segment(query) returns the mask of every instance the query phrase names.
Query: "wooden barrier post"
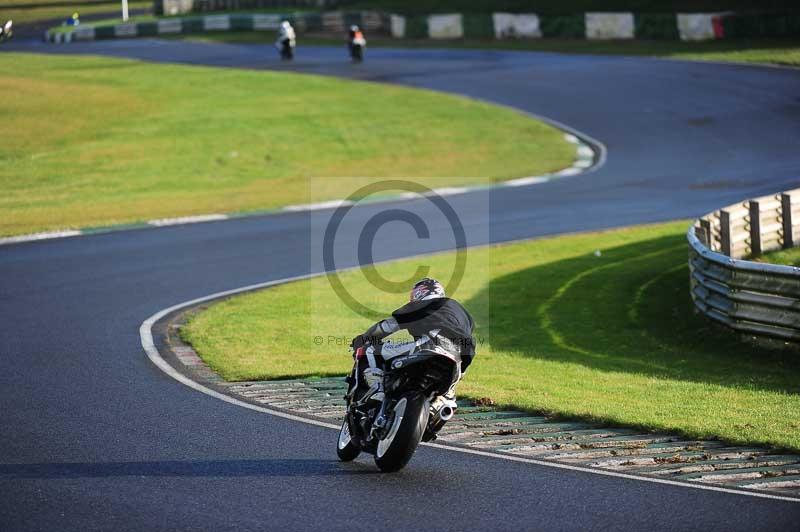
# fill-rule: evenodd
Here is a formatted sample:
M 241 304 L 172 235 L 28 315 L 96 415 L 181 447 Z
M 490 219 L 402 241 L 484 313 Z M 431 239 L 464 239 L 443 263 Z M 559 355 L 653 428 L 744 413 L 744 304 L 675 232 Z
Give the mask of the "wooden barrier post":
M 703 244 L 704 244 L 707 249 L 712 249 L 711 240 L 711 225 L 709 220 L 702 217 L 699 221 L 699 230 L 700 236 L 698 237 Z
M 751 255 L 756 256 L 760 255 L 762 252 L 761 237 L 760 212 L 759 202 L 756 200 L 750 200 L 749 203 L 750 231 L 750 239 Z
M 729 212 L 725 210 L 720 210 L 720 235 L 721 253 L 729 257 L 731 256 L 731 245 L 730 222 L 730 216 Z
M 783 242 L 782 247 L 785 249 L 790 248 L 794 246 L 793 239 L 792 212 L 792 208 L 791 195 L 783 193 L 781 195 L 781 215 L 783 231 Z

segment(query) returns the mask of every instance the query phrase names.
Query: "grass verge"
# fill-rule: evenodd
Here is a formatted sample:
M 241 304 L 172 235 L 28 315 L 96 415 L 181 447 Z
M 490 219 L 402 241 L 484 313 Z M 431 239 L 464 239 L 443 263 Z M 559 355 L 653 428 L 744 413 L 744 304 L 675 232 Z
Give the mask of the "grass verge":
M 697 438 L 719 438 L 743 444 L 768 444 L 800 451 L 800 366 L 796 352 L 773 352 L 755 348 L 695 315 L 689 295 L 684 221 L 598 233 L 567 236 L 470 250 L 466 275 L 456 295 L 476 317 L 479 355 L 460 388 L 460 394 L 475 398 L 490 397 L 499 404 L 565 416 L 678 432 Z M 253 380 L 289 377 L 343 375 L 350 368 L 347 341 L 370 324 L 339 301 L 324 278 L 282 286 L 220 302 L 194 317 L 182 332 L 207 362 L 227 380 Z M 444 277 L 452 271 L 453 253 L 377 266 L 384 278 L 406 279 L 421 264 L 430 265 L 432 274 Z M 403 296 L 375 292 L 359 272 L 341 275 L 346 288 L 387 313 L 402 303 Z
M 580 54 L 642 56 L 684 60 L 757 63 L 790 66 L 800 66 L 800 39 L 793 38 L 775 39 L 736 39 L 702 42 L 662 41 L 637 40 L 629 41 L 602 41 L 555 39 L 491 40 L 468 39 L 454 40 L 432 40 L 394 39 L 379 37 L 370 37 L 368 47 L 438 48 L 511 50 Z M 221 32 L 182 36 L 177 38 L 211 42 L 248 43 L 265 43 L 274 41 L 273 32 Z M 334 39 L 316 36 L 300 36 L 299 45 L 323 45 L 342 46 L 342 39 Z
M 82 3 L 78 2 L 74 4 L 36 7 L 32 2 L 31 7 L 19 8 L 21 7 L 6 8 L 0 3 L 0 20 L 4 22 L 9 19 L 13 20 L 15 25 L 62 19 L 65 20 L 77 11 L 80 16 L 89 15 L 121 13 L 121 3 Z M 129 10 L 144 9 L 152 7 L 152 1 L 129 1 Z M 15 0 L 12 4 L 19 4 L 23 3 Z
M 66 25 L 55 26 L 48 30 L 52 33 L 71 33 L 77 29 L 89 27 L 116 25 L 126 23 L 133 24 L 138 23 L 151 22 L 159 20 L 166 20 L 168 17 L 158 17 L 154 15 L 146 14 L 141 15 L 131 16 L 126 22 L 120 17 L 89 21 L 82 22 L 78 27 Z
M 800 247 L 796 247 L 784 250 L 778 250 L 767 253 L 757 258 L 756 261 L 763 262 L 800 267 Z
M 576 148 L 564 140 L 561 132 L 527 116 L 478 101 L 421 90 L 297 74 L 172 65 L 157 65 L 123 59 L 4 53 L 0 57 L 0 97 L 5 136 L 0 148 L 0 236 L 50 229 L 123 223 L 155 218 L 217 212 L 254 211 L 310 201 L 309 177 L 341 178 L 355 184 L 391 176 L 409 176 L 431 187 L 482 183 L 553 171 L 571 165 Z M 314 200 L 339 198 L 340 182 L 315 180 Z

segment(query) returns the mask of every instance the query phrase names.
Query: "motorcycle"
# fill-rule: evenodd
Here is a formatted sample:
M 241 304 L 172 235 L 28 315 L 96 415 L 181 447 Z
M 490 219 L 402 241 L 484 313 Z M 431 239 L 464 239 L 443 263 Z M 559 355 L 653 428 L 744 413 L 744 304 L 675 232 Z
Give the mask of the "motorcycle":
M 354 350 L 354 367 L 347 381 L 349 385 L 346 397 L 346 414 L 337 440 L 337 455 L 341 461 L 353 461 L 362 451 L 374 455 L 375 464 L 383 472 L 395 472 L 406 466 L 421 441 L 436 440 L 436 434 L 455 414 L 457 406 L 455 401 L 445 397 L 452 386 L 460 380 L 461 359 L 457 349 L 446 349 L 441 346 L 449 341 L 438 337 L 432 332 L 432 337 L 423 337 L 414 342 L 412 351 L 407 346 L 386 344 L 368 345 Z
M 9 19 L 0 29 L 0 41 L 5 41 L 11 39 L 13 36 L 13 29 L 12 31 L 13 22 Z
M 290 61 L 294 59 L 295 40 L 290 38 L 284 38 L 279 42 L 277 46 L 279 50 L 280 56 L 282 60 Z
M 363 61 L 363 57 L 364 49 L 366 46 L 366 40 L 360 34 L 353 38 L 350 44 L 350 53 L 352 62 L 359 63 Z

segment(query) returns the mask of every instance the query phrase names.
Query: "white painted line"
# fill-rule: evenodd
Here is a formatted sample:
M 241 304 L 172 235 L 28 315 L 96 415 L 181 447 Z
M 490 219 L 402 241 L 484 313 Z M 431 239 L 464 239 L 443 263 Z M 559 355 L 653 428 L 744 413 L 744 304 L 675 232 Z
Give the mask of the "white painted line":
M 0 238 L 0 245 L 11 244 L 26 242 L 69 237 L 78 236 L 82 234 L 82 232 L 77 230 L 67 230 L 63 231 L 46 232 L 24 235 Z
M 287 206 L 282 209 L 283 211 L 296 212 L 336 208 L 343 206 L 354 205 L 354 202 L 346 200 L 332 200 L 317 203 L 294 205 Z
M 432 189 L 432 195 L 444 196 L 462 194 L 470 191 L 470 189 L 465 187 L 444 187 L 442 188 Z M 431 195 L 430 193 L 426 195 Z
M 206 215 L 203 215 L 169 218 L 151 220 L 146 223 L 149 225 L 159 227 L 177 225 L 196 223 L 212 221 L 224 220 L 228 219 L 228 216 L 224 214 L 210 214 Z
M 516 179 L 504 182 L 503 185 L 513 187 L 525 186 L 545 183 L 551 180 L 551 178 L 547 176 L 531 176 L 533 177 L 528 177 Z
M 405 192 L 383 198 L 376 199 L 375 202 L 388 202 L 400 200 L 411 200 L 434 196 L 443 196 L 467 193 L 486 188 L 479 186 L 475 186 L 473 187 L 444 187 L 436 189 L 431 189 L 430 192 L 421 193 L 413 192 Z M 499 183 L 500 186 L 505 183 Z
M 582 169 L 574 167 L 570 167 L 556 173 L 555 175 L 560 176 L 571 176 L 576 175 L 582 173 Z
M 152 327 L 160 319 L 173 312 L 192 305 L 237 294 L 243 292 L 310 278 L 319 274 L 312 274 L 275 281 L 257 284 L 217 293 L 189 301 L 164 309 L 145 320 L 140 327 L 140 337 L 142 346 L 149 359 L 160 369 L 172 378 L 193 389 L 231 404 L 288 419 L 328 428 L 340 428 L 329 423 L 312 420 L 247 403 L 208 388 L 188 378 L 176 370 L 163 359 L 155 345 L 152 333 Z
M 601 142 L 558 121 L 537 114 L 526 112 L 510 106 L 494 103 L 494 105 L 507 108 L 517 113 L 537 119 L 563 131 L 565 140 L 578 145 L 589 150 L 593 161 L 596 155 L 597 163 L 586 167 L 574 166 L 548 176 L 540 176 L 522 178 L 499 183 L 491 186 L 519 186 L 534 185 L 546 182 L 539 179 L 549 180 L 554 176 L 562 177 L 576 175 L 595 171 L 605 164 L 607 152 L 607 148 Z M 211 214 L 186 217 L 150 220 L 147 224 L 156 227 L 239 218 L 246 216 L 238 215 Z M 17 243 L 29 241 L 82 235 L 84 233 L 78 230 L 36 234 L 14 237 L 0 238 L 0 245 Z M 282 212 L 293 212 L 336 208 L 343 205 L 356 205 L 345 200 L 333 200 L 319 203 L 303 205 L 292 205 L 282 208 Z M 433 190 L 441 195 L 464 193 L 486 187 L 453 187 Z M 399 199 L 413 199 L 421 196 L 415 193 L 405 193 L 385 201 L 395 201 Z M 591 147 L 585 144 L 582 138 L 598 147 L 596 154 Z M 124 43 L 111 41 L 107 45 L 111 46 L 120 45 L 124 47 Z M 63 34 L 49 34 L 55 39 L 63 38 Z M 104 228 L 110 231 L 115 231 L 114 225 Z M 159 33 L 163 29 L 159 25 Z M 167 21 L 159 21 L 159 24 Z M 256 212 L 255 216 L 261 215 Z
M 146 319 L 140 327 L 140 338 L 142 346 L 149 359 L 162 371 L 179 382 L 195 390 L 233 405 L 291 420 L 321 427 L 339 430 L 338 425 L 306 418 L 251 404 L 213 390 L 188 378 L 176 370 L 162 358 L 154 342 L 152 328 L 160 319 L 183 308 L 249 291 L 265 288 L 325 275 L 326 271 L 261 283 L 221 292 L 184 302 L 162 310 Z M 517 456 L 500 454 L 472 449 L 448 446 L 434 443 L 423 443 L 424 446 L 451 452 L 457 452 L 559 469 L 678 487 L 790 502 L 800 503 L 800 499 L 766 493 L 751 492 L 709 485 L 693 484 L 677 481 L 651 477 L 645 477 L 612 471 L 595 469 L 579 466 L 533 459 Z
M 399 195 L 398 198 L 403 199 L 417 199 L 422 197 L 421 195 L 415 192 L 406 192 Z
M 589 146 L 581 144 L 577 149 L 577 153 L 579 158 L 585 158 L 594 159 L 594 151 Z
M 588 159 L 580 159 L 574 163 L 572 167 L 575 168 L 585 169 L 591 167 L 592 165 L 592 161 Z
M 596 162 L 586 173 L 594 172 L 604 166 L 607 158 L 607 147 L 602 142 L 559 121 L 534 113 L 523 111 L 514 107 L 492 102 L 495 105 L 499 105 L 513 111 L 536 119 L 546 123 L 564 132 L 564 138 L 569 142 L 588 146 L 594 150 L 591 146 L 596 147 L 596 153 L 592 154 Z M 573 174 L 554 174 L 557 175 L 575 175 Z

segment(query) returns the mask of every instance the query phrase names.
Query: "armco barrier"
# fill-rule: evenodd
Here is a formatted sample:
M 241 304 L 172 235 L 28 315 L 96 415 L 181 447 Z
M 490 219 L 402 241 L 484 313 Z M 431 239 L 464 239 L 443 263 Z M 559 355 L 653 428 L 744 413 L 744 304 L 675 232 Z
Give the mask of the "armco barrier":
M 688 231 L 691 296 L 697 309 L 706 316 L 733 329 L 749 335 L 768 337 L 791 341 L 800 341 L 800 268 L 749 261 L 741 258 L 777 249 L 788 248 L 800 243 L 800 188 L 774 195 L 757 198 L 723 208 L 698 219 Z

